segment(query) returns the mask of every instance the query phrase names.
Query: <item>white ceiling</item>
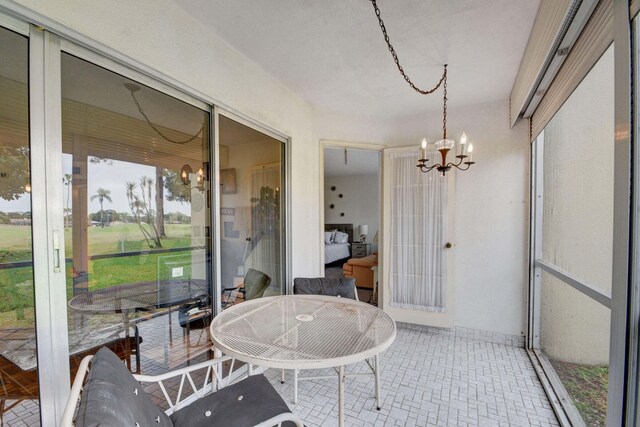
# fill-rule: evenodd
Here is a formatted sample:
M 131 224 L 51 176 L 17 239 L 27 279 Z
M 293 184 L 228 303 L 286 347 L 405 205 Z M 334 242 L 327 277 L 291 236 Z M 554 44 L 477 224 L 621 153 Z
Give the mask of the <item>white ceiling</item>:
M 178 5 L 317 108 L 335 113 L 384 118 L 395 118 L 441 109 L 442 92 L 429 96 L 422 96 L 412 91 L 399 74 L 384 41 L 371 3 L 367 0 L 206 0 L 174 0 Z M 453 107 L 507 99 L 514 81 L 539 4 L 539 0 L 379 0 L 378 4 L 392 42 L 405 70 L 419 87 L 430 88 L 440 79 L 443 63 L 449 63 L 449 105 Z
M 347 163 L 345 164 L 344 148 L 324 148 L 324 167 L 325 177 L 332 176 L 365 175 L 377 174 L 380 167 L 380 152 L 372 150 L 347 149 Z

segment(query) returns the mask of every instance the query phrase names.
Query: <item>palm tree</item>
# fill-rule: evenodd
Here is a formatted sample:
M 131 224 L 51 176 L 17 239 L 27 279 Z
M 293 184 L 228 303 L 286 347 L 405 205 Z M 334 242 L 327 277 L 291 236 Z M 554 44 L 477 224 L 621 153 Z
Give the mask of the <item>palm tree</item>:
M 103 204 L 105 200 L 111 203 L 113 201 L 110 197 L 110 190 L 106 190 L 102 188 L 98 188 L 96 194 L 91 197 L 91 201 L 98 199 L 98 200 L 100 204 L 100 220 L 102 229 L 104 227 L 103 214 Z

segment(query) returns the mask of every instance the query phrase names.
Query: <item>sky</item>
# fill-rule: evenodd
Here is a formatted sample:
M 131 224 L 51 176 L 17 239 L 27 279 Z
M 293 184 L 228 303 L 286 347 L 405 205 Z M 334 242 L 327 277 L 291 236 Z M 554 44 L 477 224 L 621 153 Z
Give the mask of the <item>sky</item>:
M 88 163 L 88 178 L 89 212 L 94 213 L 100 210 L 99 200 L 90 201 L 91 196 L 96 194 L 98 187 L 109 191 L 112 202 L 104 201 L 104 210 L 112 209 L 118 212 L 130 212 L 126 194 L 126 182 L 131 181 L 139 184 L 141 176 L 148 176 L 155 180 L 155 167 L 127 162 L 112 160 L 111 164 L 105 163 L 94 164 Z M 21 212 L 30 211 L 30 194 L 25 194 L 17 200 L 9 201 L 0 198 L 0 212 Z M 180 212 L 191 217 L 191 208 L 189 203 L 172 202 L 167 200 L 165 191 L 164 213 Z M 72 155 L 63 154 L 63 174 L 72 174 Z M 66 209 L 68 196 L 67 187 L 63 186 L 63 196 L 64 206 Z M 155 201 L 155 191 L 152 191 L 152 197 Z M 152 206 L 155 210 L 155 202 Z

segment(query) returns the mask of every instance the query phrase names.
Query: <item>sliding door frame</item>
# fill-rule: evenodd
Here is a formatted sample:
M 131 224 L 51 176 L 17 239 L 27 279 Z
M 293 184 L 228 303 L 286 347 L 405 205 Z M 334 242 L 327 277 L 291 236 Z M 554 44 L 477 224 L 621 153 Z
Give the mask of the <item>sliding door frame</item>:
M 225 108 L 215 106 L 215 147 L 216 159 L 214 171 L 216 176 L 215 183 L 219 189 L 219 148 L 220 144 L 219 133 L 219 119 L 220 115 L 237 122 L 251 129 L 261 133 L 282 143 L 281 158 L 281 179 L 282 185 L 281 198 L 284 202 L 285 213 L 281 218 L 282 223 L 280 227 L 283 236 L 280 254 L 282 263 L 281 272 L 284 283 L 284 294 L 293 294 L 291 259 L 291 235 L 290 231 L 292 203 L 291 192 L 292 149 L 291 138 L 244 115 L 240 115 L 233 111 Z M 216 261 L 218 268 L 216 274 L 217 282 L 216 295 L 221 295 L 221 279 L 220 272 L 221 264 L 220 241 L 221 233 L 220 214 L 220 193 L 216 192 L 216 214 L 217 219 L 215 225 L 217 235 L 216 242 Z M 222 309 L 219 301 L 215 309 L 215 314 L 219 314 Z
M 614 0 L 615 141 L 614 146 L 614 189 L 613 266 L 611 295 L 607 295 L 598 289 L 569 275 L 550 263 L 542 261 L 541 252 L 542 207 L 543 183 L 542 179 L 544 131 L 533 140 L 531 156 L 531 192 L 529 316 L 527 347 L 535 367 L 563 424 L 567 421 L 564 416 L 568 415 L 572 422 L 570 399 L 562 387 L 558 390 L 555 372 L 545 361 L 546 357 L 540 351 L 540 298 L 539 291 L 543 269 L 583 294 L 611 309 L 611 319 L 609 353 L 609 380 L 607 426 L 632 426 L 640 423 L 639 371 L 638 366 L 640 351 L 640 249 L 637 243 L 640 239 L 640 206 L 638 166 L 640 162 L 638 139 L 638 111 L 634 109 L 640 96 L 637 89 L 640 82 L 638 74 L 639 47 L 634 44 L 640 37 L 640 22 L 632 20 L 640 9 L 635 2 L 630 9 L 629 0 Z
M 40 416 L 43 427 L 57 426 L 65 405 L 70 387 L 69 353 L 66 304 L 66 274 L 64 266 L 64 237 L 62 171 L 61 78 L 61 55 L 65 52 L 136 81 L 210 113 L 209 159 L 211 163 L 211 240 L 212 246 L 211 275 L 215 289 L 220 290 L 219 255 L 220 218 L 219 181 L 218 173 L 219 138 L 218 117 L 222 114 L 284 143 L 283 174 L 283 197 L 286 208 L 282 226 L 284 232 L 283 269 L 286 291 L 291 293 L 291 243 L 290 228 L 292 211 L 291 182 L 292 143 L 290 137 L 179 81 L 75 30 L 17 3 L 0 1 L 0 26 L 29 37 L 29 84 L 31 164 L 33 186 L 32 195 L 32 218 L 33 238 L 33 257 L 35 293 L 37 348 L 40 391 Z M 220 302 L 216 292 L 213 299 L 214 309 L 219 312 Z

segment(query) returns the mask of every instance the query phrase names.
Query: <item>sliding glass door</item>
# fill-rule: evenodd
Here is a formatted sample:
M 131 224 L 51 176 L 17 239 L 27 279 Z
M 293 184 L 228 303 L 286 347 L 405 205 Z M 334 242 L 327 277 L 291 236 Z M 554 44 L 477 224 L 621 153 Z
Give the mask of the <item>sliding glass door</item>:
M 210 112 L 64 52 L 61 64 L 62 86 L 62 155 L 65 238 L 70 361 L 72 375 L 82 357 L 106 345 L 122 358 L 133 371 L 151 374 L 162 372 L 211 356 L 207 327 L 212 315 L 213 282 L 211 277 L 210 152 Z
M 33 425 L 39 422 L 38 364 L 36 349 L 35 313 L 33 260 L 29 113 L 29 41 L 27 37 L 4 28 L 0 27 L 0 117 L 0 386 L 0 423 L 5 422 L 26 425 Z
M 245 300 L 285 293 L 285 256 L 284 231 L 285 227 L 284 166 L 285 145 L 283 141 L 259 131 L 238 119 L 234 120 L 221 114 L 218 121 L 219 131 L 220 226 L 221 284 L 222 289 L 221 300 L 222 309 Z

